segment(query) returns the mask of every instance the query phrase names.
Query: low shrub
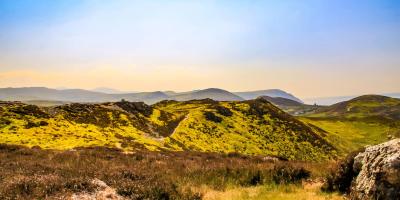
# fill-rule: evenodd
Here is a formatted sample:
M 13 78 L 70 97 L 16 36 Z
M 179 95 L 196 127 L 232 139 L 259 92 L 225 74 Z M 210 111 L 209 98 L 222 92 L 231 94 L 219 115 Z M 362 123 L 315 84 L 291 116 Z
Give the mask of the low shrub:
M 279 184 L 296 183 L 300 182 L 301 180 L 309 178 L 311 174 L 311 172 L 307 170 L 302 167 L 294 167 L 290 165 L 278 165 L 277 167 L 276 165 L 272 171 L 272 179 L 275 183 Z
M 359 173 L 353 170 L 354 159 L 356 155 L 361 152 L 365 150 L 364 149 L 360 149 L 360 150 L 350 153 L 344 160 L 340 161 L 336 167 L 327 175 L 325 184 L 323 185 L 322 190 L 325 191 L 329 192 L 338 191 L 342 193 L 348 193 L 350 189 L 351 184 L 353 180 L 358 174 Z
M 67 151 L 60 151 L 28 148 L 12 145 L 0 145 L 0 199 L 35 199 L 58 198 L 82 192 L 92 193 L 97 187 L 91 183 L 93 179 L 99 179 L 116 190 L 118 194 L 129 199 L 201 199 L 203 195 L 190 189 L 204 185 L 217 190 L 223 190 L 230 186 L 250 186 L 273 183 L 292 183 L 308 177 L 310 172 L 305 168 L 312 166 L 309 164 L 297 163 L 293 161 L 282 161 L 270 162 L 264 161 L 259 157 L 242 156 L 238 154 L 229 155 L 213 153 L 185 152 L 152 152 L 139 149 L 132 154 L 127 154 L 118 149 L 99 147 L 83 148 Z
M 207 111 L 203 113 L 205 114 L 204 115 L 206 119 L 207 120 L 212 121 L 218 123 L 222 122 L 222 118 L 217 116 L 212 112 L 208 111 Z

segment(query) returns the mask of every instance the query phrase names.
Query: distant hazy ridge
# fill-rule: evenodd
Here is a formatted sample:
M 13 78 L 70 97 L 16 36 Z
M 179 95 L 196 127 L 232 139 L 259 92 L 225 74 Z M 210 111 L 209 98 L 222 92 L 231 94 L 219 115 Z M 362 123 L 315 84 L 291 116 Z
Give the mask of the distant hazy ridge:
M 234 93 L 224 90 L 216 88 L 212 88 L 201 90 L 197 90 L 186 92 L 181 92 L 165 91 L 126 93 L 108 93 L 79 89 L 68 89 L 60 90 L 41 87 L 26 87 L 24 88 L 0 88 L 0 100 L 9 101 L 27 101 L 42 100 L 53 101 L 76 102 L 108 102 L 119 101 L 122 99 L 129 101 L 140 101 L 151 104 L 164 100 L 171 100 L 184 101 L 189 100 L 210 98 L 211 99 L 221 101 L 237 101 L 254 99 L 260 96 L 280 97 L 290 99 L 298 102 L 302 102 L 300 99 L 288 93 L 278 89 L 254 91 L 250 92 L 240 92 Z

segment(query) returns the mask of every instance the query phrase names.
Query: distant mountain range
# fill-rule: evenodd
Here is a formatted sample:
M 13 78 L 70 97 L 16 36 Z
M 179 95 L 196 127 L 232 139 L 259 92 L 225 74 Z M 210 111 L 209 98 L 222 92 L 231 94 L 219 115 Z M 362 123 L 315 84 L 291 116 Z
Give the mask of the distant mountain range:
M 109 88 L 97 88 L 93 90 L 73 89 L 53 89 L 42 87 L 25 87 L 21 88 L 0 88 L 0 100 L 9 101 L 23 101 L 25 102 L 43 100 L 47 101 L 70 102 L 111 102 L 123 100 L 138 102 L 140 101 L 151 104 L 164 100 L 170 100 L 183 101 L 208 98 L 219 101 L 238 101 L 254 99 L 260 96 L 280 97 L 303 103 L 302 101 L 296 97 L 284 91 L 276 89 L 245 92 L 238 92 L 234 93 L 221 89 L 215 88 L 211 88 L 200 90 L 196 90 L 185 92 L 163 91 L 147 92 L 123 93 L 120 91 Z
M 187 93 L 183 93 L 183 94 L 178 93 L 172 96 L 170 96 L 170 99 L 180 101 L 186 101 L 196 99 L 204 99 L 209 98 L 218 101 L 240 101 L 244 100 L 243 98 L 228 91 L 220 89 L 214 88 L 210 88 L 208 89 L 195 91 Z
M 133 93 L 135 92 L 131 91 L 128 92 L 115 89 L 106 87 L 99 87 L 97 88 L 91 90 L 91 91 L 104 93 L 111 94 L 120 94 L 129 93 Z
M 79 89 L 71 89 L 61 90 L 53 89 L 42 87 L 28 87 L 24 88 L 4 88 L 0 89 L 0 99 L 8 101 L 25 101 L 40 100 L 55 101 L 78 102 L 100 102 L 115 101 L 119 101 L 123 99 L 130 101 L 143 101 L 147 103 L 154 103 L 169 98 L 169 96 L 161 92 L 142 92 L 138 93 L 116 94 L 109 94 L 105 93 Z

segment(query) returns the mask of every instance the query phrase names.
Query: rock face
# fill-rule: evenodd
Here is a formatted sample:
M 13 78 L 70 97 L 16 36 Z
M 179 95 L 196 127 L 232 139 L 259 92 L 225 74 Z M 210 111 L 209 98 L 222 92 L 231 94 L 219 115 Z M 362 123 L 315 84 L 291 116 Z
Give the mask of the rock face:
M 400 199 L 400 139 L 395 139 L 388 142 L 366 148 L 364 152 L 358 154 L 354 159 L 353 169 L 355 172 L 359 172 L 357 177 L 353 181 L 350 194 L 351 199 L 358 200 L 372 199 L 387 200 L 393 200 Z

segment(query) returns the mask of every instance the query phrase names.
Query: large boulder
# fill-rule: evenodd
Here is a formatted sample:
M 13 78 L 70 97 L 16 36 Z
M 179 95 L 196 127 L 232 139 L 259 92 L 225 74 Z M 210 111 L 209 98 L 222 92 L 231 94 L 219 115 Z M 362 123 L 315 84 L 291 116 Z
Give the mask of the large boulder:
M 353 170 L 358 174 L 352 182 L 350 190 L 350 198 L 356 200 L 374 199 L 385 200 L 392 200 L 400 199 L 400 139 L 395 139 L 388 142 L 373 146 L 367 147 L 364 152 L 359 153 L 354 159 Z

